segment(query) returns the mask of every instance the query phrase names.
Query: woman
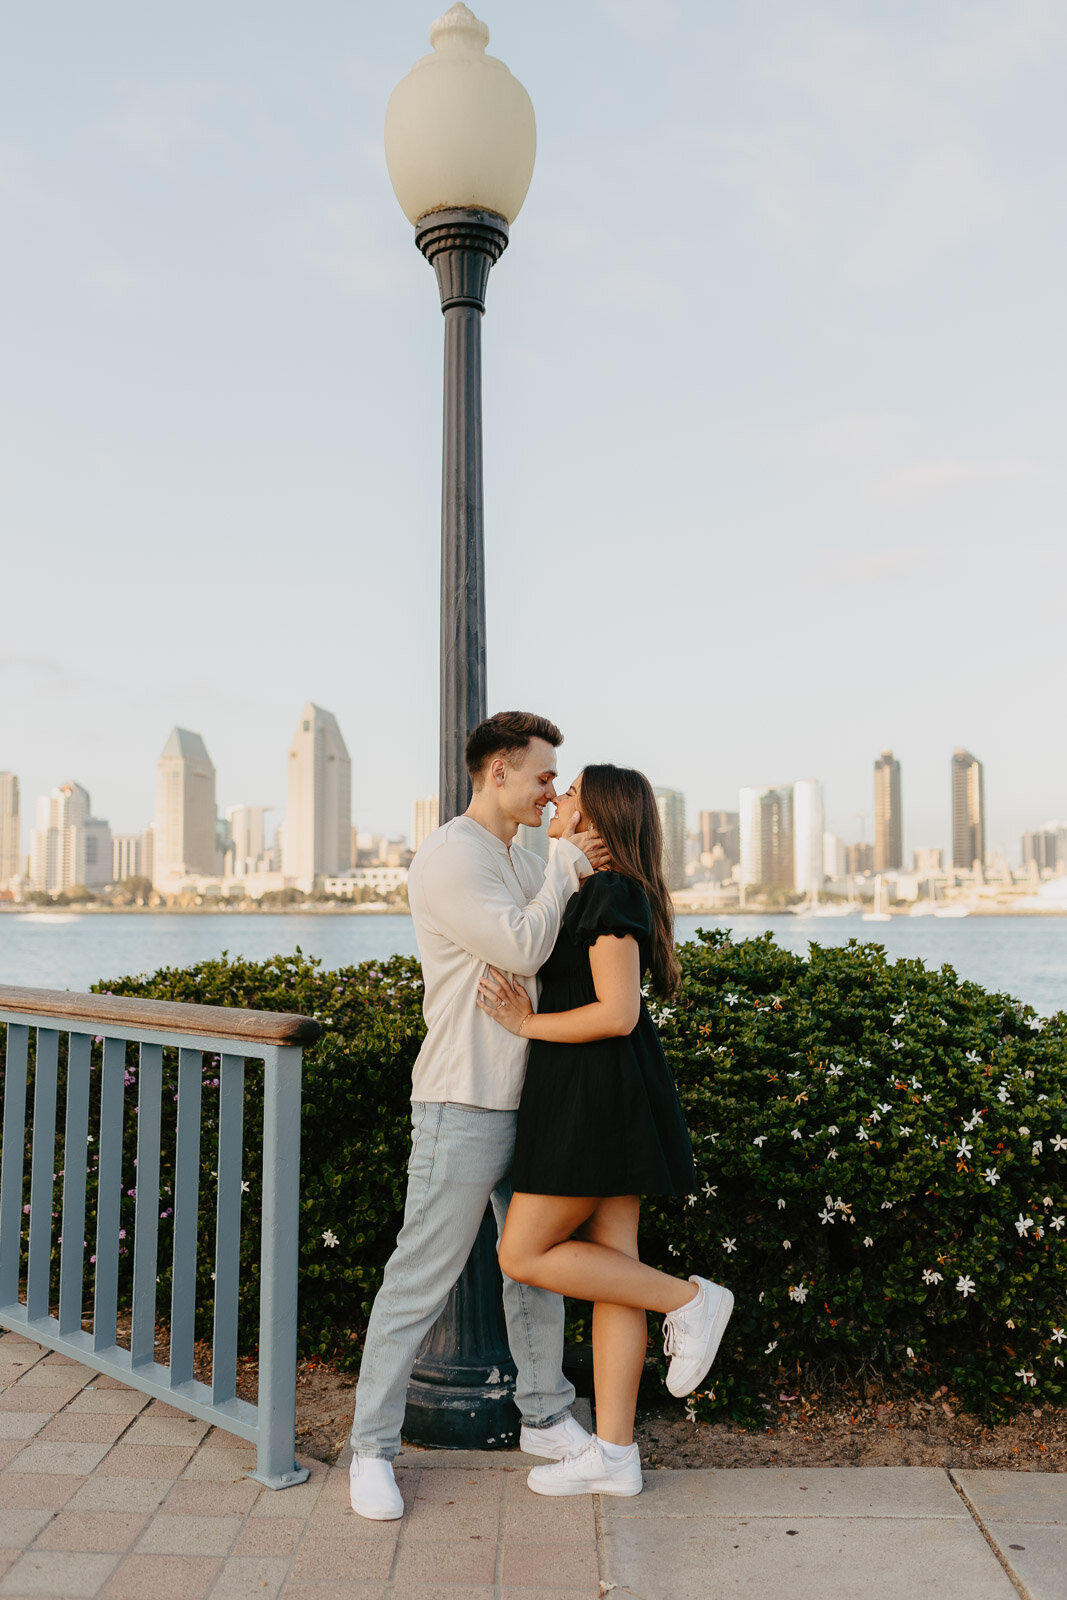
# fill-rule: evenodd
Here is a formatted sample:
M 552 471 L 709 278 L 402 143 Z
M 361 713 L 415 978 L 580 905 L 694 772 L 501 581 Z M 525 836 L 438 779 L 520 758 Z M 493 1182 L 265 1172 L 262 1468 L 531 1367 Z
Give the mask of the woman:
M 678 986 L 671 905 L 661 869 L 661 829 L 653 791 L 642 773 L 607 765 L 588 766 L 559 802 L 548 834 L 558 836 L 577 811 L 583 827 L 595 827 L 610 853 L 610 866 L 587 877 L 566 907 L 559 938 L 541 973 L 540 1009 L 535 1012 L 525 990 L 490 968 L 480 986 L 478 1005 L 503 1027 L 532 1041 L 519 1115 L 512 1181 L 514 1191 L 500 1245 L 500 1266 L 512 1279 L 593 1303 L 593 1347 L 597 1432 L 580 1454 L 531 1471 L 528 1485 L 542 1495 L 638 1494 L 643 1480 L 632 1428 L 647 1345 L 646 1308 L 664 1315 L 669 1390 L 679 1396 L 693 1392 L 711 1365 L 734 1304 L 729 1290 L 694 1275 L 686 1282 L 640 1263 L 637 1238 L 641 1194 L 689 1194 L 696 1186 L 691 1146 L 674 1083 L 640 992 L 642 972 L 648 968 L 653 990 L 666 999 Z

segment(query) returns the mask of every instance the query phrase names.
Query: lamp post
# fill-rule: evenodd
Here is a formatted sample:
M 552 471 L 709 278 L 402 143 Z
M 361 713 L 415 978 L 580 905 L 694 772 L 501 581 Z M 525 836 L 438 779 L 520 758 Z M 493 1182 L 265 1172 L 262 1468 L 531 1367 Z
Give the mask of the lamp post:
M 501 61 L 486 55 L 489 28 L 460 2 L 430 26 L 431 54 L 420 59 L 393 92 L 386 111 L 385 150 L 389 175 L 401 207 L 415 228 L 415 243 L 435 269 L 445 323 L 441 569 L 439 817 L 442 824 L 466 809 L 470 794 L 463 753 L 469 732 L 487 715 L 482 476 L 481 329 L 489 271 L 507 246 L 509 226 L 522 206 L 532 174 L 536 140 L 533 110 L 527 92 Z M 444 1311 L 422 1346 L 409 1389 L 405 1435 L 414 1443 L 469 1448 L 511 1445 L 517 1438 L 518 1416 L 513 1403 L 514 1375 L 503 1317 L 492 1217 L 488 1211 L 471 1257 Z

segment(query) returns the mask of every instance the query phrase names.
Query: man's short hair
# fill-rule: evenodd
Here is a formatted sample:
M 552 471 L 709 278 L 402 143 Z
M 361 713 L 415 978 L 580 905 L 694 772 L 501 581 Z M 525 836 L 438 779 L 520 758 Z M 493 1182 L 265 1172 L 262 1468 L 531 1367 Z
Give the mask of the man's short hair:
M 472 780 L 478 776 L 492 757 L 501 754 L 509 756 L 526 749 L 533 739 L 540 739 L 557 748 L 563 743 L 563 734 L 557 726 L 546 718 L 528 712 L 508 711 L 498 713 L 484 720 L 469 735 L 465 749 L 466 766 Z

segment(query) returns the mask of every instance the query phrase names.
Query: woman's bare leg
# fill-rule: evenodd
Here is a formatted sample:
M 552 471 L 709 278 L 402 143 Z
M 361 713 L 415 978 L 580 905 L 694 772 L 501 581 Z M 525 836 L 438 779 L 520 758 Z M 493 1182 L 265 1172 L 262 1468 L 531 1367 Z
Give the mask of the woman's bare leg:
M 633 1429 L 638 1392 L 647 1349 L 647 1329 L 645 1309 L 599 1300 L 593 1306 L 592 1332 L 597 1436 L 615 1445 L 627 1446 L 633 1443 Z M 637 1197 L 611 1197 L 604 1199 L 579 1231 L 583 1241 L 601 1245 L 638 1260 L 638 1225 L 640 1204 Z
M 663 1315 L 675 1311 L 696 1297 L 695 1285 L 656 1270 L 613 1245 L 575 1236 L 601 1207 L 618 1198 L 545 1196 L 519 1192 L 512 1196 L 500 1244 L 500 1265 L 508 1277 L 571 1297 L 658 1312 Z

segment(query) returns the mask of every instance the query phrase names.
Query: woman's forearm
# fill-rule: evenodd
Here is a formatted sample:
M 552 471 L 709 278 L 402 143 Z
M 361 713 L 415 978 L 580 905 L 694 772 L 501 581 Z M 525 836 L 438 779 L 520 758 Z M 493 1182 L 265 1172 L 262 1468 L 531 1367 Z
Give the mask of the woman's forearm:
M 639 1014 L 639 1006 L 622 1008 L 599 1000 L 587 1005 L 560 1012 L 534 1012 L 520 1031 L 524 1037 L 559 1043 L 580 1043 L 629 1035 L 636 1026 Z

